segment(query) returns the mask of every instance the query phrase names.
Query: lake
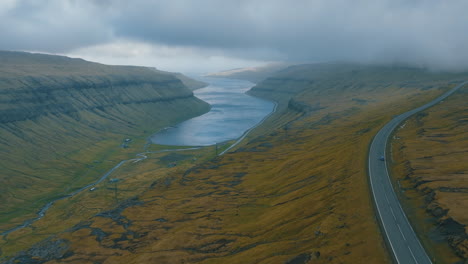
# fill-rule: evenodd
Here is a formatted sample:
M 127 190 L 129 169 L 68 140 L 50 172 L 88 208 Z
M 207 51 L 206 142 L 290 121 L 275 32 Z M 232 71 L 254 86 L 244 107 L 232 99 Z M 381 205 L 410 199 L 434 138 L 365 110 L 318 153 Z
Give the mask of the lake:
M 182 146 L 205 146 L 239 138 L 246 131 L 250 128 L 261 122 L 263 118 L 272 112 L 274 108 L 274 103 L 270 101 L 265 100 L 245 94 L 254 84 L 249 81 L 219 78 L 212 78 L 204 77 L 199 79 L 210 84 L 209 86 L 194 91 L 195 96 L 209 103 L 212 107 L 210 111 L 203 115 L 187 120 L 172 127 L 166 128 L 151 136 L 150 141 L 156 144 Z

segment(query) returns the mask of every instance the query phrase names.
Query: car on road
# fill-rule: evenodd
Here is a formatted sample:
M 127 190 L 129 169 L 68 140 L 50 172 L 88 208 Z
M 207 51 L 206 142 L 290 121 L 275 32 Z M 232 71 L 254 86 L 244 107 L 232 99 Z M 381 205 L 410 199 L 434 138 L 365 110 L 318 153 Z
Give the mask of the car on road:
M 385 161 L 385 157 L 383 155 L 379 157 L 380 162 L 381 161 Z

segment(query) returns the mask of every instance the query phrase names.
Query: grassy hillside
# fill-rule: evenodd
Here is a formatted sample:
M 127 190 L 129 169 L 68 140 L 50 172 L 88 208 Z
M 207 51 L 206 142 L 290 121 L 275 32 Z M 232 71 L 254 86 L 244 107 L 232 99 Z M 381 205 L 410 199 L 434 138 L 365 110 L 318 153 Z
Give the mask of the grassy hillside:
M 425 243 L 442 263 L 453 263 L 468 259 L 468 233 L 466 227 L 468 223 L 468 141 L 467 133 L 468 129 L 468 89 L 465 87 L 441 103 L 425 111 L 406 121 L 404 125 L 396 133 L 392 143 L 392 150 L 394 166 L 394 171 L 393 175 L 398 182 L 399 190 L 402 200 L 406 202 L 407 210 L 415 225 L 423 236 Z
M 34 260 L 40 263 L 299 263 L 390 263 L 375 217 L 367 180 L 366 163 L 368 146 L 374 134 L 395 115 L 406 111 L 431 100 L 454 85 L 454 81 L 467 76 L 462 74 L 431 73 L 414 69 L 332 64 L 293 66 L 257 85 L 249 93 L 278 101 L 278 111 L 258 129 L 234 152 L 196 165 L 185 171 L 161 171 L 153 159 L 146 160 L 132 167 L 133 172 L 145 171 L 144 176 L 154 179 L 149 188 L 143 188 L 141 194 L 123 202 L 112 210 L 98 211 L 72 227 L 58 224 L 58 220 L 40 221 L 26 231 L 14 233 L 3 242 L 4 256 L 11 256 L 19 247 L 29 249 L 17 255 L 16 260 Z M 61 219 L 79 217 L 61 214 Z M 39 242 L 32 246 L 28 238 Z M 58 235 L 50 236 L 52 228 Z M 88 207 L 96 207 L 91 203 L 84 203 Z
M 205 112 L 210 108 L 207 104 L 194 97 L 192 92 L 171 74 L 158 73 L 143 67 L 119 66 L 109 66 L 66 57 L 15 52 L 0 52 L 0 232 L 15 226 L 34 216 L 37 211 L 51 199 L 65 195 L 95 180 L 117 162 L 133 153 L 145 143 L 146 137 L 164 127 Z M 132 139 L 129 144 L 122 144 L 126 138 Z

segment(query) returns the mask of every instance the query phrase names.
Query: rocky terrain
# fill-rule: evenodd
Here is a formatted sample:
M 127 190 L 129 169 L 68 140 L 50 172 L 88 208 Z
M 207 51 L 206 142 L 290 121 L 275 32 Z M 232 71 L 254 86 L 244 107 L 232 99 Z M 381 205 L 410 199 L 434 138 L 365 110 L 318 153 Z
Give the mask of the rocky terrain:
M 118 155 L 128 155 L 132 150 L 120 147 L 125 140 L 134 144 L 143 143 L 148 136 L 162 128 L 208 111 L 209 105 L 194 97 L 192 92 L 174 74 L 159 72 L 143 67 L 119 66 L 110 66 L 59 56 L 1 51 L 0 57 L 0 232 L 5 231 L 31 217 L 51 199 L 67 194 L 95 180 L 104 172 L 113 166 L 110 160 L 118 159 Z
M 409 214 L 422 234 L 427 245 L 433 252 L 437 252 L 443 263 L 454 263 L 468 260 L 468 237 L 466 227 L 468 223 L 468 142 L 467 134 L 468 128 L 468 110 L 467 105 L 468 89 L 465 87 L 439 104 L 423 112 L 408 120 L 398 131 L 393 139 L 392 148 L 394 163 L 394 176 L 398 184 L 401 197 L 406 203 Z
M 48 226 L 46 222 L 36 226 L 31 231 L 15 234 L 7 239 L 4 245 L 9 250 L 2 255 L 5 263 L 89 263 L 344 263 L 390 263 L 375 217 L 367 179 L 366 162 L 368 145 L 378 129 L 394 116 L 431 100 L 457 83 L 463 74 L 434 73 L 408 68 L 331 64 L 293 66 L 263 81 L 251 90 L 251 94 L 275 100 L 279 103 L 278 111 L 250 135 L 235 151 L 196 165 L 184 170 L 158 170 L 158 159 L 148 159 L 132 167 L 132 171 L 141 171 L 153 181 L 148 188 L 142 189 L 141 193 L 116 205 L 112 209 L 100 210 L 70 226 Z M 27 234 L 37 234 L 38 242 L 25 247 Z M 60 213 L 54 223 L 76 216 Z M 18 252 L 16 245 L 21 245 L 22 251 Z M 98 207 L 88 203 L 86 207 Z M 55 235 L 49 234 L 53 228 Z

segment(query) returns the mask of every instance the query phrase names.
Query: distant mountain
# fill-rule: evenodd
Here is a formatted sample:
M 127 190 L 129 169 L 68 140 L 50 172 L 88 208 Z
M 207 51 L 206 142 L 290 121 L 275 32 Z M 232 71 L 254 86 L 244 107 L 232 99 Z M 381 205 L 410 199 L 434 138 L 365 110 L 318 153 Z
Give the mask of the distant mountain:
M 376 65 L 367 65 L 343 63 L 318 63 L 314 64 L 309 64 L 293 65 L 285 68 L 277 72 L 252 88 L 248 93 L 273 100 L 283 101 L 290 98 L 294 101 L 304 101 L 305 91 L 309 91 L 309 94 L 315 93 L 313 96 L 324 98 L 324 96 L 331 97 L 332 93 L 338 95 L 349 90 L 365 94 L 377 89 L 384 89 L 391 85 L 397 83 L 400 88 L 411 88 L 417 86 L 425 90 L 429 90 L 435 87 L 434 83 L 441 82 L 459 82 L 466 78 L 466 73 L 458 73 L 430 72 L 422 69 L 407 67 Z M 337 85 L 343 82 L 351 83 L 344 85 Z
M 149 68 L 159 73 L 163 74 L 167 74 L 172 75 L 178 79 L 181 80 L 184 85 L 191 90 L 194 90 L 202 88 L 208 86 L 208 83 L 193 79 L 181 73 L 173 72 L 162 71 L 155 68 Z
M 289 65 L 285 63 L 277 63 L 273 64 L 269 64 L 264 66 L 254 67 L 240 68 L 223 71 L 215 73 L 211 73 L 206 75 L 208 77 L 217 77 L 224 78 L 239 79 L 246 80 L 250 81 L 254 83 L 258 83 L 263 80 L 280 70 L 285 68 Z
M 207 83 L 190 78 L 180 73 L 174 73 L 174 76 L 182 81 L 182 83 L 190 89 L 193 90 L 199 89 L 207 86 L 209 84 Z

